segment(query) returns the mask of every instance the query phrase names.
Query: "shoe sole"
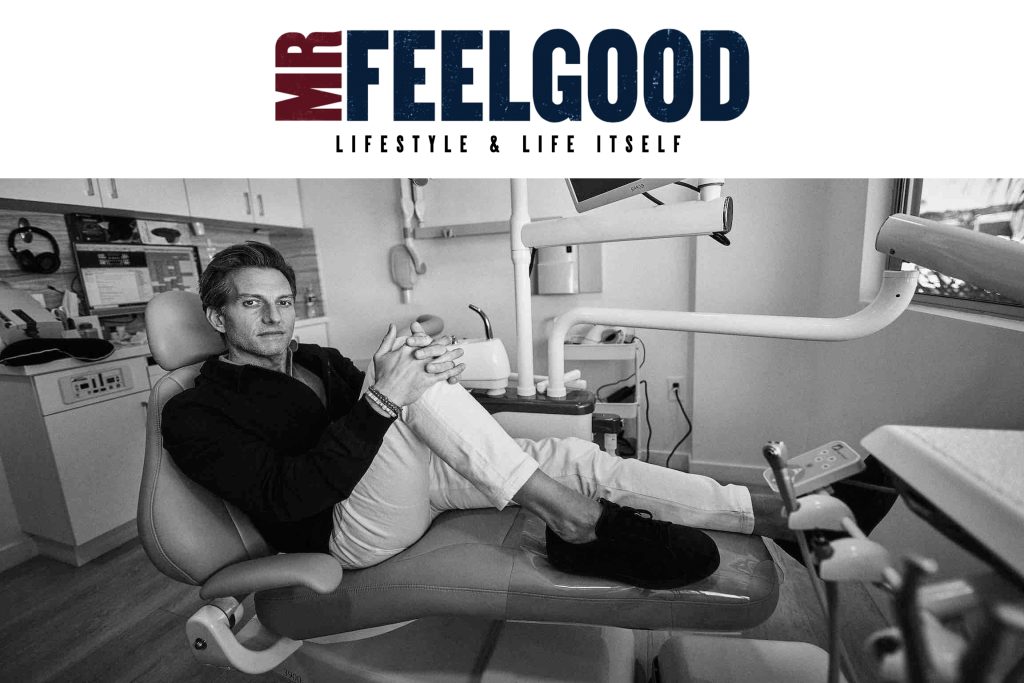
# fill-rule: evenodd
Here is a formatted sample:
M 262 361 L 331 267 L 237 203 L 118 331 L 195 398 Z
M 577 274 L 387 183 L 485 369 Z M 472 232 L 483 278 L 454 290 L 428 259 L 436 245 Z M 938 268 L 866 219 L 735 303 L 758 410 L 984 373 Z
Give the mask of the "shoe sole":
M 551 561 L 549 556 L 549 563 L 554 567 L 559 570 L 572 575 L 614 580 L 641 588 L 663 590 L 683 588 L 691 586 L 711 576 L 718 569 L 718 564 L 708 573 L 698 578 L 681 579 L 650 580 L 619 573 L 608 572 L 604 573 L 595 573 L 592 568 L 578 568 L 566 564 L 561 566 Z

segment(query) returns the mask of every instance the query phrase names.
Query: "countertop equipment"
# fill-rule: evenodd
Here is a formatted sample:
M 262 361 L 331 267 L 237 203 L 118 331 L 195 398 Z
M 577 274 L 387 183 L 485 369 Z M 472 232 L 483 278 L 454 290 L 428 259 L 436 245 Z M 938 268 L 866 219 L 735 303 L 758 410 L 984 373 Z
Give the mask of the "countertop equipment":
M 26 292 L 14 288 L 6 283 L 0 282 L 0 349 L 18 340 L 40 337 L 60 338 L 62 333 L 62 324 L 30 295 Z

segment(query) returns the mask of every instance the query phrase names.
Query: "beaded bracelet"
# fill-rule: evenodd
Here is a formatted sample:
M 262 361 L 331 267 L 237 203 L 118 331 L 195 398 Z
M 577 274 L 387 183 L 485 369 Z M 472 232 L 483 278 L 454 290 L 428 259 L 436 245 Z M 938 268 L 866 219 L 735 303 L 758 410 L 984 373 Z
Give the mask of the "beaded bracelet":
M 401 413 L 401 408 L 384 395 L 374 387 L 369 387 L 366 393 L 393 418 L 397 418 Z
M 398 415 L 379 400 L 376 396 L 367 393 L 366 396 L 368 402 L 372 404 L 379 413 L 389 419 L 396 419 Z
M 397 414 L 393 411 L 376 396 L 368 392 L 367 392 L 365 396 L 369 403 L 371 403 L 379 413 L 390 419 L 397 419 Z

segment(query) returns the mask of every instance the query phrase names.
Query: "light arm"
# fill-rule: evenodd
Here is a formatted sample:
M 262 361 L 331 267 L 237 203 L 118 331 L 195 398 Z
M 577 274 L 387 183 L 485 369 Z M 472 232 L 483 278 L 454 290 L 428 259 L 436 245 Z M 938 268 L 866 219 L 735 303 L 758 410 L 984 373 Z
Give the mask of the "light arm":
M 963 228 L 949 225 L 907 214 L 894 214 L 883 223 L 876 239 L 876 250 L 966 281 L 1024 302 L 1024 244 Z
M 564 340 L 567 332 L 574 325 L 582 322 L 654 329 L 817 341 L 841 341 L 863 337 L 877 332 L 894 321 L 909 306 L 917 281 L 917 271 L 885 271 L 881 288 L 872 303 L 857 313 L 841 318 L 824 318 L 642 310 L 591 308 L 575 308 L 556 318 L 548 341 L 549 397 L 562 397 L 567 394 L 561 378 L 564 369 Z

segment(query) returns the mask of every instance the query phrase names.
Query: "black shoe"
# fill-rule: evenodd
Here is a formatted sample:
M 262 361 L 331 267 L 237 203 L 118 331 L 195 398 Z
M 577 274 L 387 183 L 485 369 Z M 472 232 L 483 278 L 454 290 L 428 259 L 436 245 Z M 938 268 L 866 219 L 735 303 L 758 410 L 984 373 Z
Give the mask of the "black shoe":
M 649 511 L 621 506 L 602 499 L 602 513 L 596 525 L 597 540 L 576 545 L 563 540 L 548 527 L 546 533 L 548 560 L 553 566 L 565 572 L 613 579 L 645 588 L 677 588 L 706 578 L 718 568 L 720 558 L 717 546 L 709 536 L 701 531 L 668 522 L 655 520 Z

